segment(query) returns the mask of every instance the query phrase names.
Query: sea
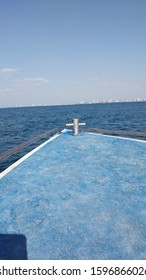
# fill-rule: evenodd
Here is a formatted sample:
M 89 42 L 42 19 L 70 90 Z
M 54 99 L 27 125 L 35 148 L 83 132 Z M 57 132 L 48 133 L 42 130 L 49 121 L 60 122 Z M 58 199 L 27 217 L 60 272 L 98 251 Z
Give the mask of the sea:
M 96 128 L 116 130 L 124 130 L 138 132 L 146 132 L 146 102 L 122 102 L 118 103 L 108 103 L 88 104 L 53 106 L 24 107 L 10 108 L 0 108 L 0 154 L 3 152 L 8 150 L 38 135 L 43 132 L 56 128 L 60 131 L 65 128 L 67 123 L 71 123 L 73 118 L 79 118 L 80 122 L 85 122 L 86 124 L 85 128 Z M 8 158 L 0 162 L 0 173 L 4 170 L 9 166 L 31 150 L 40 144 L 47 139 L 43 139 L 33 143 L 33 144 Z

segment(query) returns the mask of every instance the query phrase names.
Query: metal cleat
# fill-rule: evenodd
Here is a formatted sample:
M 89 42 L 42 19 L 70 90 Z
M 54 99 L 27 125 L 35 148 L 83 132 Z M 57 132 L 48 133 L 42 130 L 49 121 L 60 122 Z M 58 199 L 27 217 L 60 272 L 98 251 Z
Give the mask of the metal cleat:
M 86 123 L 79 123 L 79 119 L 77 118 L 73 118 L 73 123 L 67 124 L 65 125 L 67 126 L 73 126 L 73 135 L 78 135 L 79 133 L 79 126 L 82 125 L 86 125 Z

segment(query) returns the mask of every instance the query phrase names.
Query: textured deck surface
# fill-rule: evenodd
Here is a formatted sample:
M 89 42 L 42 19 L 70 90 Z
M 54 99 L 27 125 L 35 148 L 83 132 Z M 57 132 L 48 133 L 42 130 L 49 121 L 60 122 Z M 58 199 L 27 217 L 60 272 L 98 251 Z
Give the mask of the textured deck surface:
M 78 136 L 73 137 L 68 131 L 55 139 L 43 147 L 16 167 L 1 179 L 0 186 L 0 259 L 146 259 L 146 143 L 113 137 L 83 133 Z

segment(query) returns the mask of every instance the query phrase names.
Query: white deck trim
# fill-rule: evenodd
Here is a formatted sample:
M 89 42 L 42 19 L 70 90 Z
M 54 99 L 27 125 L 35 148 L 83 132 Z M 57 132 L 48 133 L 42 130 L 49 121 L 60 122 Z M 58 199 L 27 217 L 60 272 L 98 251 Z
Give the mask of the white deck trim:
M 40 145 L 34 149 L 30 152 L 28 153 L 17 161 L 10 166 L 2 172 L 0 174 L 0 180 L 3 177 L 16 167 L 32 155 L 39 150 L 44 146 L 55 139 L 56 138 L 61 134 L 56 134 L 58 135 L 55 135 Z
M 92 132 L 87 132 L 85 133 L 93 134 L 97 136 L 99 135 L 105 137 L 110 137 L 118 139 L 127 140 L 141 142 L 146 144 L 146 141 L 144 140 L 137 139 L 133 138 L 129 138 L 120 136 L 109 135 L 103 134 L 99 132 L 100 133 Z

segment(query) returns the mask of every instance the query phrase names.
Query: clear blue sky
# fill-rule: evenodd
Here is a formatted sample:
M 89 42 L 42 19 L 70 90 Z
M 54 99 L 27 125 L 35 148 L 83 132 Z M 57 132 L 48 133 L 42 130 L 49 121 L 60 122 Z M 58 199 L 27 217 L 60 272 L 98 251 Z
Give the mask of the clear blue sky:
M 18 105 L 45 104 L 63 104 L 102 99 L 125 99 L 146 98 L 146 0 L 27 0 L 23 1 L 17 0 L 0 0 L 0 107 L 6 107 Z

